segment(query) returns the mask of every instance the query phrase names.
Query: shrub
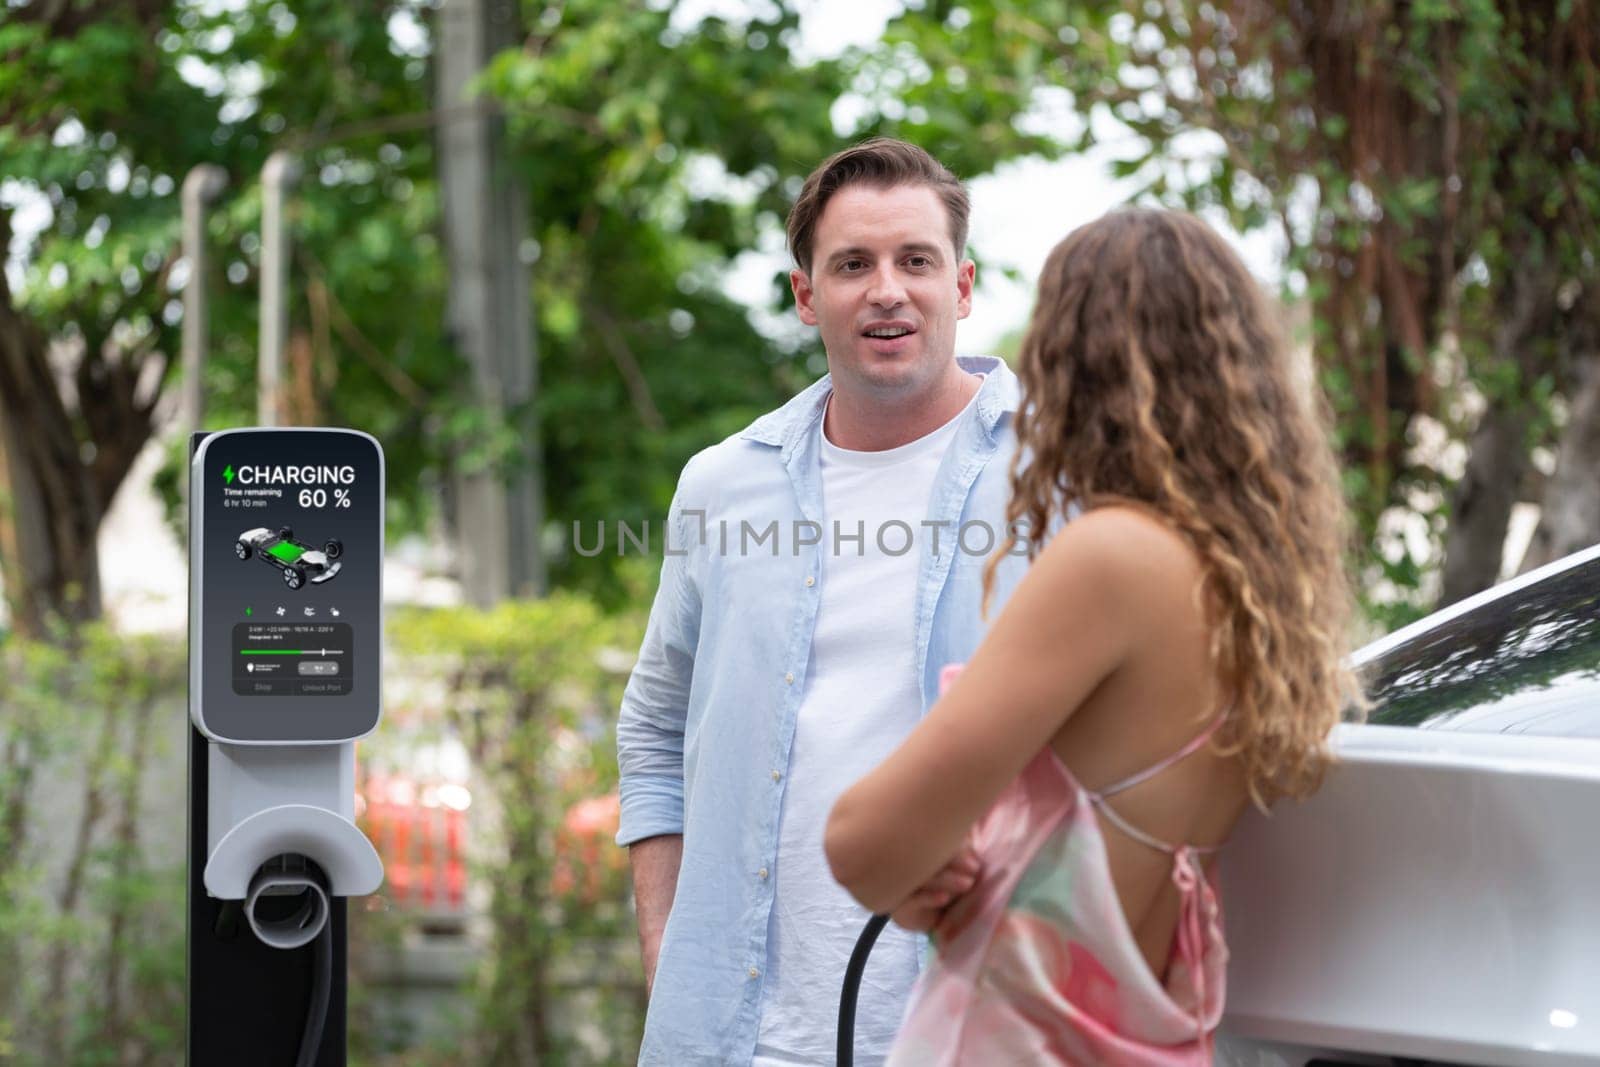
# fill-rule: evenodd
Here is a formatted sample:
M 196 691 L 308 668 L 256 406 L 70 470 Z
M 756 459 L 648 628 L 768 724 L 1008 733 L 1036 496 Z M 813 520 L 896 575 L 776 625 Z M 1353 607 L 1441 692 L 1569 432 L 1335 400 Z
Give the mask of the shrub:
M 508 602 L 488 610 L 462 608 L 398 612 L 389 622 L 393 657 L 406 665 L 405 695 L 392 687 L 386 712 L 396 730 L 448 730 L 464 743 L 474 767 L 474 871 L 486 883 L 489 955 L 484 959 L 477 990 L 477 1021 L 450 1055 L 455 1061 L 489 1065 L 586 1061 L 633 1062 L 642 1025 L 644 988 L 637 958 L 625 855 L 611 843 L 616 786 L 615 719 L 625 672 L 641 633 L 637 618 L 608 616 L 584 597 L 559 592 L 544 599 Z M 476 802 L 487 794 L 487 813 Z

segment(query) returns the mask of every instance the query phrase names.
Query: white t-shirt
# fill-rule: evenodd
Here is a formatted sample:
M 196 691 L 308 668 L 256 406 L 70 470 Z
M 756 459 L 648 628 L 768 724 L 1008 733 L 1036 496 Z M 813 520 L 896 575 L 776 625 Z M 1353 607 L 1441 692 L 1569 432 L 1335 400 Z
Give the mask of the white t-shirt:
M 768 957 L 754 1067 L 833 1064 L 835 1058 L 839 993 L 850 954 L 869 914 L 834 880 L 822 848 L 827 815 L 840 794 L 886 758 L 919 722 L 922 712 L 914 631 L 918 570 L 933 481 L 960 419 L 960 414 L 940 428 L 904 446 L 881 452 L 855 452 L 832 445 L 819 428 L 824 517 L 820 599 L 805 690 L 798 714 L 780 820 Z M 875 943 L 860 986 L 855 1029 L 855 1063 L 879 1065 L 897 1032 L 918 967 L 918 937 L 890 923 Z

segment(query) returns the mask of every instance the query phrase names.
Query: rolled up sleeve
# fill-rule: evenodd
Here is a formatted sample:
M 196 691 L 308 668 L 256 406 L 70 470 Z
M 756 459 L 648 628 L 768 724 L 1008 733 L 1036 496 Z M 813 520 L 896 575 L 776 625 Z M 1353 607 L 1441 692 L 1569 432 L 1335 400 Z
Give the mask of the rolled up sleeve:
M 691 542 L 684 538 L 681 482 L 667 519 L 670 535 L 659 584 L 636 665 L 624 690 L 617 730 L 621 813 L 617 844 L 624 846 L 652 836 L 683 833 L 684 813 L 684 737 L 701 606 L 685 554 Z

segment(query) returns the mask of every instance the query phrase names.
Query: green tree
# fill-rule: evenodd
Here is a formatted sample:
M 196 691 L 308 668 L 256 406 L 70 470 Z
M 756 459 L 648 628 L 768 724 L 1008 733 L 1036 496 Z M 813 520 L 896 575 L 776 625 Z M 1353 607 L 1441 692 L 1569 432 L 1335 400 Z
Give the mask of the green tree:
M 213 296 L 211 356 L 205 372 L 209 426 L 253 422 L 260 167 L 272 149 L 296 150 L 306 173 L 289 206 L 293 253 L 287 376 L 291 422 L 352 424 L 380 436 L 389 455 L 391 530 L 425 529 L 450 464 L 520 463 L 526 411 L 493 425 L 474 404 L 443 324 L 446 287 L 433 130 L 452 115 L 430 110 L 430 7 L 416 0 L 350 6 L 326 0 L 246 0 L 229 6 L 152 0 L 138 5 L 26 5 L 6 10 L 0 52 L 10 60 L 0 78 L 0 153 L 9 161 L 5 205 L 45 197 L 51 222 L 21 250 L 22 287 L 0 294 L 0 420 L 11 506 L 0 515 L 0 561 L 14 620 L 34 633 L 50 613 L 91 618 L 97 611 L 93 532 L 175 378 L 180 283 L 207 284 Z M 788 3 L 751 18 L 682 24 L 672 10 L 578 0 L 522 9 L 522 43 L 490 65 L 482 90 L 507 116 L 511 162 L 528 190 L 541 389 L 535 401 L 541 438 L 555 583 L 589 588 L 614 605 L 628 590 L 612 538 L 601 558 L 570 551 L 572 521 L 653 524 L 653 551 L 678 469 L 693 451 L 737 429 L 823 369 L 814 338 L 766 336 L 722 284 L 736 255 L 775 239 L 800 178 L 827 152 L 879 130 L 914 136 L 970 177 L 1050 142 L 1014 130 L 1005 93 L 989 90 L 927 120 L 885 112 L 844 130 L 831 117 L 862 71 L 886 61 L 870 49 L 804 65 L 793 58 L 799 15 Z M 178 186 L 191 165 L 219 163 L 232 181 L 211 225 L 214 277 L 185 280 L 178 265 Z M 163 483 L 175 510 L 182 447 L 177 445 Z M 75 388 L 56 380 L 50 360 L 73 360 Z M 775 277 L 774 304 L 787 301 L 786 286 Z
M 491 64 L 484 86 L 506 110 L 509 155 L 530 190 L 541 391 L 537 403 L 542 436 L 548 514 L 567 549 L 551 558 L 553 581 L 592 587 L 614 602 L 626 589 L 617 572 L 615 522 L 652 529 L 654 552 L 678 470 L 693 452 L 740 427 L 796 389 L 816 370 L 809 345 L 773 343 L 751 324 L 750 310 L 724 294 L 722 279 L 733 258 L 778 226 L 796 177 L 837 144 L 828 113 L 847 81 L 834 61 L 799 67 L 788 56 L 798 17 L 789 9 L 739 25 L 712 18 L 684 31 L 673 28 L 671 11 L 579 0 L 554 8 L 532 7 L 527 38 Z M 572 523 L 583 523 L 592 546 L 595 523 L 606 524 L 606 552 L 590 558 L 571 550 Z
M 21 287 L 0 287 L 0 556 L 12 624 L 23 633 L 46 634 L 52 617 L 90 619 L 100 612 L 95 535 L 108 504 L 157 423 L 163 395 L 173 383 L 181 315 L 178 188 L 191 165 L 210 161 L 227 170 L 234 194 L 212 221 L 218 277 L 197 280 L 215 293 L 212 350 L 205 381 L 210 425 L 250 423 L 254 412 L 255 292 L 260 167 L 273 147 L 303 145 L 312 176 L 295 201 L 297 303 L 290 352 L 291 412 L 296 422 L 331 421 L 369 428 L 388 442 L 394 516 L 404 522 L 422 508 L 421 473 L 430 458 L 423 426 L 449 412 L 451 371 L 440 324 L 442 283 L 433 225 L 429 146 L 385 137 L 390 126 L 406 130 L 425 107 L 426 60 L 396 47 L 386 25 L 417 5 L 247 4 L 229 8 L 152 1 L 135 4 L 28 4 L 6 9 L 0 33 L 0 157 L 7 161 L 0 230 L 9 239 L 12 214 L 21 203 L 45 203 L 50 221 L 20 249 Z M 167 486 L 176 500 L 176 458 Z
M 222 154 L 207 142 L 207 99 L 178 76 L 172 58 L 156 43 L 168 13 L 165 4 L 33 4 L 6 7 L 0 27 L 0 159 L 5 159 L 5 188 L 0 193 L 0 247 L 12 244 L 11 212 L 23 190 L 43 196 L 52 220 L 22 253 L 24 284 L 18 293 L 0 278 L 0 558 L 13 625 L 24 632 L 43 633 L 50 614 L 83 620 L 98 615 L 100 594 L 94 537 L 104 510 L 151 431 L 157 397 L 177 342 L 170 281 L 176 255 L 176 214 L 168 209 L 189 156 Z
M 1351 494 L 1367 542 L 1368 578 L 1416 586 L 1423 564 L 1386 532 L 1384 517 L 1409 508 L 1424 513 L 1444 558 L 1442 599 L 1447 602 L 1494 581 L 1511 505 L 1526 495 L 1534 448 L 1556 442 L 1551 402 L 1595 390 L 1596 221 L 1600 216 L 1600 98 L 1595 93 L 1594 5 L 1578 0 L 1374 1 L 1329 5 L 1267 0 L 1202 3 L 1195 0 L 1056 0 L 1044 3 L 986 0 L 909 12 L 894 24 L 889 41 L 920 56 L 927 71 L 895 95 L 930 114 L 960 86 L 1001 70 L 1016 108 L 1034 107 L 1065 90 L 1080 117 L 1099 111 L 1141 136 L 1145 149 L 1116 167 L 1139 182 L 1140 196 L 1186 208 L 1223 211 L 1237 227 L 1277 226 L 1315 312 L 1314 352 L 1334 405 Z M 1414 444 L 1429 423 L 1468 449 L 1464 472 L 1449 469 Z M 1592 416 L 1568 419 L 1561 447 L 1595 435 Z M 1094 143 L 1094 126 L 1085 124 L 1068 139 L 1079 150 Z M 1600 516 L 1581 541 L 1600 538 Z
M 692 452 L 738 429 L 824 370 L 820 348 L 810 335 L 770 339 L 752 326 L 750 312 L 723 293 L 721 279 L 737 254 L 776 238 L 805 173 L 841 145 L 881 132 L 913 138 L 966 177 L 984 174 L 1011 157 L 1054 150 L 1050 140 L 1016 130 L 1003 93 L 974 94 L 964 105 L 925 121 L 882 107 L 844 130 L 833 119 L 836 103 L 862 85 L 862 75 L 901 61 L 871 48 L 801 65 L 791 55 L 799 30 L 798 5 L 784 3 L 741 21 L 712 18 L 677 29 L 672 10 L 622 9 L 603 0 L 574 0 L 555 9 L 534 4 L 527 40 L 494 62 L 486 84 L 507 111 L 511 150 L 530 186 L 539 259 L 534 270 L 543 392 L 540 407 L 549 513 L 563 535 L 579 520 L 592 547 L 595 520 L 652 523 L 657 540 L 678 471 Z M 627 586 L 613 555 L 587 559 L 569 551 L 552 562 L 556 581 L 576 582 L 614 601 Z M 787 280 L 779 275 L 772 290 L 775 306 L 788 306 Z

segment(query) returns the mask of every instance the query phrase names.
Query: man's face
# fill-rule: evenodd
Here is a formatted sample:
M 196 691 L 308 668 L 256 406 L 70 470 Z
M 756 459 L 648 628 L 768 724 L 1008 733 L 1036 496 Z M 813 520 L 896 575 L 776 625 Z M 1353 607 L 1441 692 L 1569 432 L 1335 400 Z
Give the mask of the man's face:
M 792 271 L 790 278 L 802 322 L 819 327 L 835 389 L 886 403 L 906 402 L 927 394 L 948 373 L 954 356 L 956 323 L 969 315 L 975 268 L 971 261 L 959 261 L 952 245 L 947 210 L 935 190 L 919 184 L 884 188 L 856 184 L 840 189 L 830 198 L 815 226 L 811 272 Z

